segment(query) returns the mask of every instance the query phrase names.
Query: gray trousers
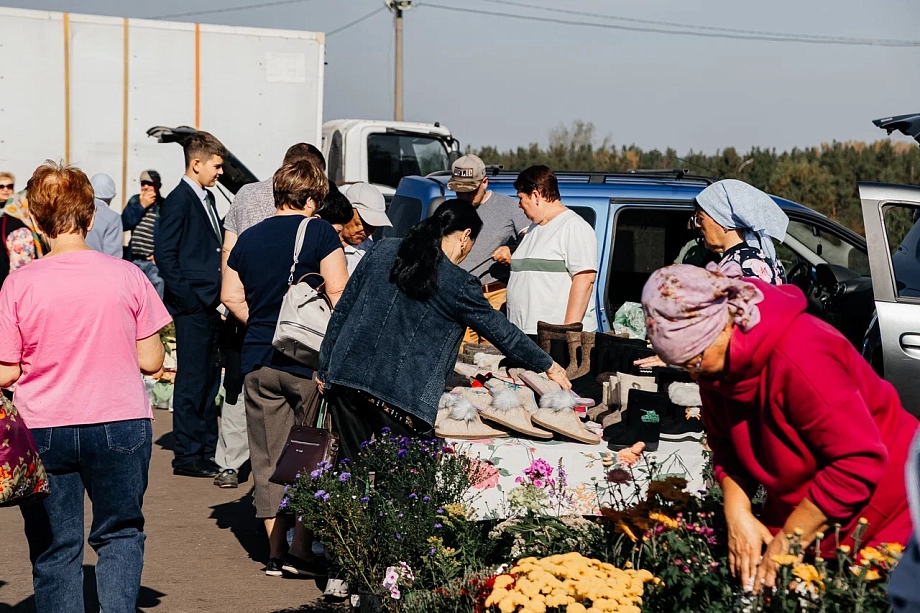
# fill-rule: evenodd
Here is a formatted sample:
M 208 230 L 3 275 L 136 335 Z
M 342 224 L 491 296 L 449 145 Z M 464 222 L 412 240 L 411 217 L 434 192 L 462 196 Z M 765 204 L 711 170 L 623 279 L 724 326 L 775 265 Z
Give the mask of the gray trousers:
M 239 395 L 236 404 L 223 403 L 221 414 L 219 436 L 216 450 L 215 461 L 221 470 L 232 469 L 236 471 L 250 458 L 250 452 L 247 431 L 247 423 L 244 397 L 245 391 Z
M 246 410 L 254 485 L 254 502 L 257 518 L 262 519 L 276 517 L 284 492 L 284 486 L 269 482 L 292 427 L 296 423 L 314 425 L 317 417 L 317 407 L 307 405 L 317 387 L 313 380 L 296 376 L 270 367 L 263 367 L 245 375 L 244 382 Z

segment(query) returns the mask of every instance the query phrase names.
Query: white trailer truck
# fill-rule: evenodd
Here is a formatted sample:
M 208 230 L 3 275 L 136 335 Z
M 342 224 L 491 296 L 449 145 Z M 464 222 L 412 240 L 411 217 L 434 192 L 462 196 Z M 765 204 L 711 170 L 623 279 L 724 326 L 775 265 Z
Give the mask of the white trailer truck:
M 213 133 L 232 153 L 218 206 L 223 215 L 239 185 L 272 176 L 289 145 L 301 141 L 321 145 L 329 161 L 329 178 L 341 184 L 363 181 L 378 184 L 386 195 L 392 194 L 402 176 L 446 170 L 459 147 L 446 128 L 437 124 L 364 120 L 332 120 L 323 125 L 324 33 L 208 25 L 0 8 L 0 171 L 14 172 L 20 190 L 36 166 L 48 158 L 75 164 L 90 175 L 101 172 L 113 176 L 119 193 L 111 206 L 118 211 L 139 188 L 139 174 L 146 169 L 157 169 L 163 178 L 164 194 L 176 185 L 184 170 L 181 149 L 158 142 L 179 142 L 198 129 Z

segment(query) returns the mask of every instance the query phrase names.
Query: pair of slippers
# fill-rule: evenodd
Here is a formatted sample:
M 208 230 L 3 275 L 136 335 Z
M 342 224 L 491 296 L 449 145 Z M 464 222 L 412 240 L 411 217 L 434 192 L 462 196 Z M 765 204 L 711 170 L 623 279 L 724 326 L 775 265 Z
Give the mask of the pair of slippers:
M 548 389 L 553 382 L 540 379 L 538 373 L 529 373 L 531 381 L 544 391 L 538 407 L 531 391 L 523 387 L 513 386 L 494 379 L 488 383 L 490 389 L 461 387 L 442 395 L 435 430 L 436 435 L 447 438 L 469 439 L 509 437 L 509 432 L 486 425 L 482 419 L 536 439 L 549 440 L 556 433 L 585 444 L 600 444 L 600 437 L 585 429 L 574 411 L 574 397 L 556 386 L 555 390 Z

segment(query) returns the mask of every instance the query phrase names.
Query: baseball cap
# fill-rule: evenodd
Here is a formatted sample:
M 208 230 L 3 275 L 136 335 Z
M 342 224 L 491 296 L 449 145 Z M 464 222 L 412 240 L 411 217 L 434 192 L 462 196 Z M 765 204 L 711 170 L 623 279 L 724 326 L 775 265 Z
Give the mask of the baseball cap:
M 146 170 L 141 173 L 140 178 L 140 183 L 147 182 L 152 183 L 156 185 L 162 185 L 160 174 L 154 170 Z
M 101 200 L 106 200 L 114 198 L 116 194 L 116 188 L 114 180 L 109 175 L 102 173 L 94 175 L 90 180 L 92 186 L 94 190 L 94 197 Z
M 486 170 L 483 162 L 477 155 L 467 154 L 457 159 L 452 165 L 452 177 L 447 185 L 448 189 L 457 192 L 470 192 L 478 189 L 484 178 L 486 178 Z
M 376 187 L 367 183 L 360 182 L 350 186 L 345 193 L 347 199 L 358 213 L 362 220 L 374 227 L 392 227 L 392 223 L 387 216 L 384 196 Z

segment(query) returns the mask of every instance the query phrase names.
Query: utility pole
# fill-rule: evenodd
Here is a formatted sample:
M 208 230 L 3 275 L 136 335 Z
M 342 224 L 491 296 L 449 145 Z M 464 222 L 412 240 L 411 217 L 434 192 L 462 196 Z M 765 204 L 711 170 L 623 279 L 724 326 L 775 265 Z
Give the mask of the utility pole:
M 394 115 L 395 121 L 403 121 L 403 12 L 410 9 L 412 5 L 411 0 L 384 0 L 385 5 L 395 16 L 395 94 Z

